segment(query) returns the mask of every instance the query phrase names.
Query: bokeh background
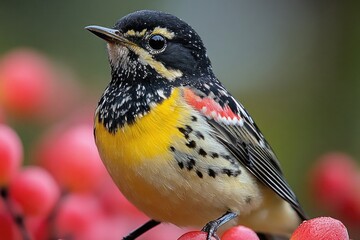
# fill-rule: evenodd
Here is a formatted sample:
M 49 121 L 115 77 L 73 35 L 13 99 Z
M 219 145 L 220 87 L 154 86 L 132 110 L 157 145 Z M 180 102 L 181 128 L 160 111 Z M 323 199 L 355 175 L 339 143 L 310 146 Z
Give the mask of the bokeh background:
M 15 49 L 26 47 L 39 52 L 49 58 L 65 75 L 72 88 L 71 102 L 60 115 L 48 121 L 26 120 L 10 115 L 6 117 L 6 122 L 19 133 L 25 148 L 25 163 L 30 161 L 34 142 L 45 132 L 48 126 L 68 118 L 72 114 L 80 112 L 91 113 L 110 78 L 104 42 L 95 37 L 83 28 L 88 25 L 113 26 L 116 20 L 133 11 L 143 9 L 161 10 L 174 14 L 189 23 L 201 36 L 206 46 L 216 74 L 224 84 L 248 110 L 274 149 L 281 162 L 286 177 L 310 216 L 330 215 L 313 202 L 309 188 L 309 173 L 316 160 L 323 154 L 336 151 L 348 154 L 359 164 L 360 153 L 360 5 L 358 1 L 193 1 L 77 1 L 12 1 L 0 0 L 0 57 Z M 65 94 L 59 97 L 67 100 L 69 95 Z

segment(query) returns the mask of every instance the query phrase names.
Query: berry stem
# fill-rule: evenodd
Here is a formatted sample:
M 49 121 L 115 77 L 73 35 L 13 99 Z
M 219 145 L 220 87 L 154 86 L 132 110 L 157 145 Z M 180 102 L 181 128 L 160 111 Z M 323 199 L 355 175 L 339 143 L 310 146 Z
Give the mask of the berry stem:
M 63 190 L 60 195 L 59 199 L 50 213 L 48 217 L 49 235 L 49 239 L 52 240 L 56 240 L 60 238 L 56 236 L 58 235 L 58 234 L 56 230 L 55 221 L 58 214 L 59 210 L 61 206 L 62 201 L 68 194 L 68 192 L 64 190 Z M 61 239 L 71 239 L 71 237 L 64 237 Z
M 11 201 L 9 197 L 8 188 L 4 187 L 0 187 L 0 195 L 4 202 L 12 218 L 19 230 L 21 234 L 23 240 L 31 240 L 29 233 L 25 225 L 25 220 L 23 215 L 16 212 Z

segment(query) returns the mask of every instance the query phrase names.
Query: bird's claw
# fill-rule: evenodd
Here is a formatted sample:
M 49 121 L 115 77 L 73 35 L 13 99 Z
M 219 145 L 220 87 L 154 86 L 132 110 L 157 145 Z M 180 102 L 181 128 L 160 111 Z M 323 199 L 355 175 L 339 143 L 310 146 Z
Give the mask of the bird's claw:
M 215 221 L 211 221 L 206 224 L 202 229 L 202 231 L 207 233 L 207 237 L 206 240 L 213 240 L 210 238 L 214 237 L 216 240 L 220 240 L 220 239 L 216 233 L 217 227 L 218 227 L 218 223 L 215 219 Z

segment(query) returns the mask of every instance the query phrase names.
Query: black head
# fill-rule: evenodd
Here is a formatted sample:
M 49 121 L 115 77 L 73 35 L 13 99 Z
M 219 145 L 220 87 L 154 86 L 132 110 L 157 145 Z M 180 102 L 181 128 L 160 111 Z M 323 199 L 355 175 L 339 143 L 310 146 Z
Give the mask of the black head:
M 191 26 L 173 15 L 157 11 L 144 10 L 132 13 L 120 19 L 112 29 L 95 26 L 89 26 L 87 29 L 107 41 L 108 45 L 109 59 L 112 67 L 113 75 L 122 76 L 129 76 L 129 81 L 155 77 L 170 81 L 183 78 L 199 77 L 212 74 L 211 64 L 207 56 L 206 51 L 201 39 Z

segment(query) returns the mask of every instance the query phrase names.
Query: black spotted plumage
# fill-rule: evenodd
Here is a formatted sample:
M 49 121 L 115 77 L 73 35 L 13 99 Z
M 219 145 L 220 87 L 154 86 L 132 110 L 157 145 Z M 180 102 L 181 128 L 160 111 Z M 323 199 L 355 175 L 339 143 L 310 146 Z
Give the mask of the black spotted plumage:
M 175 132 L 181 136 L 181 140 L 165 147 L 169 153 L 160 156 L 171 156 L 166 165 L 172 172 L 161 172 L 165 177 L 172 176 L 178 178 L 172 186 L 164 187 L 174 178 L 167 178 L 165 182 L 160 183 L 156 182 L 158 175 L 152 180 L 158 184 L 154 189 L 171 190 L 189 186 L 188 178 L 206 182 L 197 182 L 199 191 L 194 191 L 195 196 L 181 197 L 173 203 L 194 199 L 208 192 L 211 183 L 216 186 L 220 183 L 225 184 L 229 181 L 229 185 L 211 194 L 211 198 L 215 201 L 215 194 L 219 198 L 223 197 L 222 193 L 236 184 L 249 184 L 255 187 L 260 182 L 286 201 L 293 209 L 291 213 L 296 223 L 307 218 L 292 190 L 285 180 L 276 156 L 250 115 L 244 108 L 225 88 L 214 74 L 202 40 L 192 27 L 175 16 L 162 12 L 145 10 L 132 13 L 120 19 L 112 29 L 89 25 L 89 30 L 108 42 L 109 59 L 111 67 L 111 81 L 100 100 L 96 112 L 97 120 L 110 134 L 115 135 L 126 126 L 136 125 L 137 120 L 152 112 L 152 108 L 162 105 L 164 101 L 172 97 L 175 90 L 179 90 L 181 94 L 182 108 L 192 113 L 187 119 L 183 119 L 174 126 Z M 210 218 L 203 229 L 208 232 L 208 240 L 215 234 L 218 227 L 242 214 L 232 209 L 220 200 L 217 208 L 222 214 L 214 221 Z M 161 219 L 153 219 L 123 239 L 134 239 L 159 223 Z M 252 195 L 248 192 L 239 196 L 247 208 L 256 205 L 258 191 L 253 191 Z M 152 36 L 155 31 L 161 48 L 152 50 L 148 40 Z M 158 169 L 138 168 L 135 175 L 141 175 L 141 170 L 156 175 Z M 172 197 L 177 197 L 179 193 L 167 194 L 163 202 Z M 187 90 L 193 95 L 193 102 L 185 97 Z M 159 125 L 167 124 L 166 119 L 159 119 Z M 263 239 L 267 238 L 267 234 L 258 234 Z M 160 165 L 160 160 L 155 158 L 157 162 L 154 168 Z M 210 198 L 204 198 L 200 208 L 205 202 Z M 147 186 L 151 186 L 151 182 L 146 182 Z M 205 142 L 211 142 L 208 147 Z M 207 185 L 206 189 L 200 188 Z M 135 195 L 141 195 L 138 191 Z
M 263 183 L 272 189 L 282 198 L 290 204 L 298 214 L 301 219 L 305 220 L 307 217 L 300 205 L 295 194 L 285 180 L 276 156 L 259 129 L 253 120 L 241 104 L 238 103 L 226 90 L 218 80 L 214 84 L 210 84 L 211 88 L 205 87 L 198 87 L 198 85 L 191 84 L 191 91 L 200 97 L 212 95 L 217 96 L 221 90 L 223 99 L 217 98 L 213 98 L 214 102 L 220 104 L 222 108 L 228 107 L 244 121 L 242 126 L 234 124 L 218 121 L 211 117 L 206 118 L 208 122 L 214 130 L 213 133 L 218 140 L 232 153 L 233 157 L 240 162 Z M 206 88 L 206 93 L 201 91 Z

